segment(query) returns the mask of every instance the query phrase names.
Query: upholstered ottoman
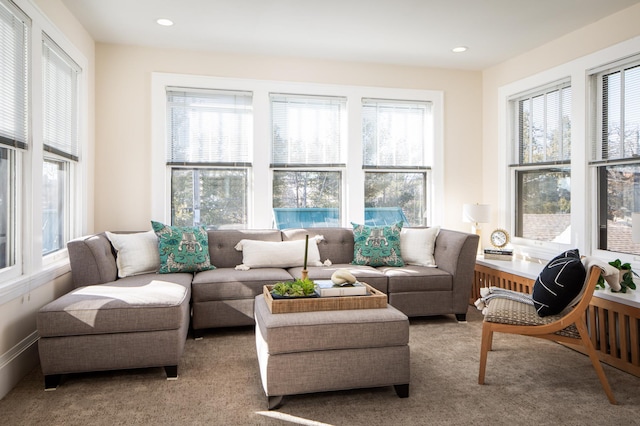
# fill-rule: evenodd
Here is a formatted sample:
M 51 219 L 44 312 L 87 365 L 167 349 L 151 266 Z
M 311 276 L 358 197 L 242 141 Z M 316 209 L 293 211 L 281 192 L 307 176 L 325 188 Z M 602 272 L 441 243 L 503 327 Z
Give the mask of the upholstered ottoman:
M 57 388 L 61 374 L 108 370 L 153 367 L 164 367 L 169 380 L 177 378 L 177 366 L 183 351 L 189 326 L 190 312 L 190 274 L 170 274 L 171 282 L 156 280 L 145 282 L 149 278 L 141 276 L 120 279 L 121 285 L 95 285 L 78 288 L 41 308 L 37 316 L 37 329 L 40 336 L 38 346 L 42 371 L 45 377 L 45 389 L 50 390 Z
M 270 410 L 280 405 L 285 395 L 394 385 L 398 397 L 408 397 L 410 376 L 409 325 L 407 316 L 388 304 L 386 309 L 365 309 L 271 314 L 262 294 L 255 298 L 256 343 L 261 379 Z

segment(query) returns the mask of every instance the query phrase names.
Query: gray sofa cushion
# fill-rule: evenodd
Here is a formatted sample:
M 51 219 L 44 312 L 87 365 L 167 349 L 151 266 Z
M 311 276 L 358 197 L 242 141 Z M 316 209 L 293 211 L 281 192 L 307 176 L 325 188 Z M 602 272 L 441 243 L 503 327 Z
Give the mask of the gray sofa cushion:
M 311 228 L 307 229 L 287 229 L 282 231 L 282 240 L 289 240 L 304 239 L 306 234 L 312 237 L 316 235 L 322 235 L 325 239 L 318 244 L 321 262 L 329 260 L 334 264 L 349 264 L 353 259 L 354 239 L 352 230 L 348 228 Z
M 37 326 L 40 337 L 67 336 L 166 330 L 174 330 L 183 326 L 184 319 L 183 310 L 189 307 L 191 274 L 173 274 L 160 276 L 156 274 L 145 274 L 121 279 L 113 283 L 81 287 L 57 299 L 40 309 L 37 316 Z M 155 280 L 178 284 L 183 290 L 179 299 L 172 297 L 165 302 L 146 303 L 121 297 L 104 296 L 102 287 L 133 288 L 141 288 Z M 153 294 L 153 299 L 161 299 L 157 294 Z
M 379 267 L 378 270 L 388 277 L 388 293 L 425 291 L 451 291 L 453 286 L 453 277 L 449 273 L 433 267 L 425 267 L 413 265 L 406 265 L 402 268 L 392 267 Z
M 270 285 L 280 281 L 286 281 L 294 279 L 286 270 L 279 268 L 268 268 L 250 269 L 245 271 L 232 268 L 219 268 L 215 270 L 199 272 L 194 276 L 192 285 L 193 297 L 194 302 L 236 299 L 247 298 L 253 298 L 257 295 L 262 293 L 264 285 Z
M 208 231 L 208 235 L 209 251 L 211 264 L 218 268 L 232 268 L 243 263 L 243 258 L 242 251 L 238 251 L 234 248 L 238 242 L 243 239 L 248 239 L 266 241 L 282 241 L 282 236 L 280 230 L 216 230 L 214 231 Z

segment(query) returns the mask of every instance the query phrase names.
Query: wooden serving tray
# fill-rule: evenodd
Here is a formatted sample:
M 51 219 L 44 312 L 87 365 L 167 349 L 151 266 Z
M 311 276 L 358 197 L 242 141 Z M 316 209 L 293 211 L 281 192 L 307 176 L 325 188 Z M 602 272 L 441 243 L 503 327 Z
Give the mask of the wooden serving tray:
M 267 285 L 263 286 L 263 293 L 268 307 L 272 314 L 283 313 L 291 313 L 319 311 L 387 308 L 387 295 L 365 283 L 362 283 L 367 287 L 370 294 L 366 295 L 352 296 L 326 297 L 304 298 L 274 299 L 270 293 L 274 285 Z

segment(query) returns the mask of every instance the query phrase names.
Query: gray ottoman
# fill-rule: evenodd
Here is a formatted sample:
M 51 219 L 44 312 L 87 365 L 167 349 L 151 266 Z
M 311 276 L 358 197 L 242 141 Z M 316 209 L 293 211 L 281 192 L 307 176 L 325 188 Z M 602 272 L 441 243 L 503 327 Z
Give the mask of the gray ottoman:
M 255 299 L 256 344 L 261 377 L 270 410 L 282 404 L 283 396 L 296 394 L 394 385 L 398 397 L 408 397 L 410 376 L 409 326 L 408 317 L 390 305 L 385 309 L 365 309 L 271 314 L 262 294 Z
M 37 328 L 40 336 L 38 346 L 42 371 L 45 377 L 45 390 L 56 389 L 62 374 L 107 370 L 154 367 L 164 367 L 169 379 L 177 379 L 177 366 L 183 351 L 189 326 L 190 312 L 190 274 L 170 274 L 171 282 L 150 279 L 145 276 L 127 277 L 109 285 L 95 285 L 78 288 L 46 305 L 38 311 Z

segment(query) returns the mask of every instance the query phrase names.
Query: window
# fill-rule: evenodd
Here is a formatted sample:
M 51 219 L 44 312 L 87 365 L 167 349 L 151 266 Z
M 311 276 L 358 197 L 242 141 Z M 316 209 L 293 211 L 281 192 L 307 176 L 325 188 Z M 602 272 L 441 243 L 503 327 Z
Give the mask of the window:
M 88 83 L 82 72 L 88 61 L 30 0 L 0 0 L 0 303 L 12 300 L 68 272 L 66 241 L 86 232 L 85 203 L 87 189 L 86 168 L 80 157 L 81 144 L 87 140 Z
M 212 228 L 246 227 L 248 220 L 248 194 L 250 162 L 250 148 L 252 140 L 252 94 L 248 92 L 237 92 L 217 90 L 178 88 L 168 88 L 166 93 L 168 117 L 168 139 L 166 163 L 170 171 L 171 189 L 171 224 L 179 226 L 203 225 Z
M 346 128 L 345 114 L 346 98 L 334 97 L 270 94 L 271 105 L 272 133 L 273 205 L 277 227 L 290 227 L 293 221 L 300 226 L 340 226 L 342 174 L 344 168 L 343 151 Z
M 362 99 L 362 133 L 363 167 L 365 171 L 365 186 L 364 197 L 365 215 L 369 223 L 377 225 L 403 220 L 406 225 L 423 225 L 426 207 L 428 167 L 426 167 L 427 149 L 433 143 L 429 139 L 432 127 L 431 104 L 427 102 L 414 102 L 371 99 Z
M 598 106 L 594 109 L 594 121 L 597 127 L 593 148 L 593 160 L 591 164 L 595 169 L 597 175 L 598 201 L 598 222 L 599 228 L 598 249 L 621 253 L 640 255 L 640 244 L 632 242 L 632 213 L 640 211 L 640 61 L 637 59 L 603 69 L 592 76 Z
M 78 75 L 81 68 L 45 34 L 43 41 L 43 149 L 45 153 L 43 161 L 42 203 L 42 236 L 43 240 L 42 253 L 46 255 L 62 249 L 70 237 L 73 217 L 71 207 L 71 176 L 79 157 L 78 118 Z
M 514 126 L 513 140 L 515 163 L 511 166 L 515 183 L 515 236 L 527 239 L 547 242 L 570 243 L 571 207 L 571 91 L 570 82 L 564 81 L 511 98 Z
M 29 45 L 30 21 L 12 2 L 0 1 L 0 177 L 0 270 L 19 265 L 20 248 L 18 244 L 18 219 L 22 214 L 19 201 L 22 194 L 20 183 L 20 167 L 24 152 L 28 146 L 28 128 L 29 118 L 28 99 Z
M 153 219 L 172 223 L 264 229 L 273 227 L 348 226 L 350 222 L 382 222 L 414 210 L 412 224 L 428 223 L 441 224 L 444 216 L 443 157 L 443 93 L 435 91 L 305 83 L 152 73 L 152 161 L 151 198 Z M 394 142 L 398 148 L 412 144 L 410 149 L 395 156 L 397 166 L 369 166 L 363 170 L 363 99 L 411 99 L 404 104 L 418 105 L 420 119 L 411 119 L 410 129 L 417 125 L 422 135 L 407 142 L 399 138 Z M 365 172 L 371 173 L 370 182 L 376 177 L 387 177 L 387 181 L 378 181 L 377 186 L 393 185 L 402 196 L 402 205 L 395 201 L 365 208 Z M 408 195 L 421 202 L 412 207 L 404 200 Z M 376 198 L 390 200 L 391 190 Z M 406 191 L 407 182 L 419 190 Z M 404 102 L 383 101 L 392 104 Z

